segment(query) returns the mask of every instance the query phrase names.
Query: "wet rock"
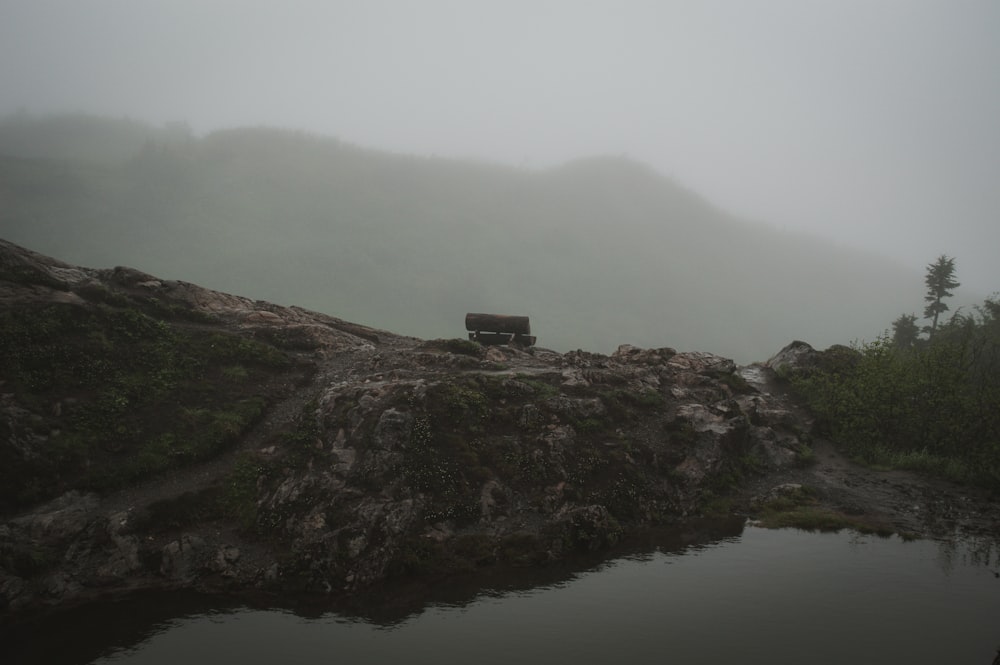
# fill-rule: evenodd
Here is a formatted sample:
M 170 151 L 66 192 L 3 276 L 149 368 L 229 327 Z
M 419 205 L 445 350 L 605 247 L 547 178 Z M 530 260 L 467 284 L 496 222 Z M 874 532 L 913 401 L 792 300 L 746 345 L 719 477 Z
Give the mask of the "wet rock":
M 17 610 L 28 602 L 31 598 L 30 594 L 27 594 L 27 584 L 25 580 L 20 577 L 8 573 L 0 568 L 0 611 L 10 611 Z
M 798 483 L 784 483 L 768 489 L 766 492 L 752 498 L 750 503 L 752 510 L 760 510 L 761 508 L 780 500 L 790 500 L 794 502 L 800 501 L 803 497 L 806 491 L 802 485 Z
M 96 570 L 96 576 L 100 582 L 106 583 L 112 580 L 119 580 L 140 569 L 139 544 L 135 536 L 122 534 L 122 530 L 126 527 L 129 515 L 125 512 L 119 512 L 109 516 L 106 522 L 105 530 L 111 545 L 108 549 L 106 561 L 98 566 Z
M 530 403 L 524 405 L 521 409 L 518 418 L 518 424 L 525 429 L 537 427 L 542 421 L 543 415 L 540 409 L 534 403 Z
M 591 384 L 590 380 L 585 375 L 583 370 L 579 368 L 568 368 L 561 371 L 562 379 L 562 387 L 573 388 L 587 386 Z
M 454 537 L 455 533 L 454 529 L 447 523 L 443 522 L 438 522 L 427 527 L 424 531 L 422 535 L 425 539 L 439 543 L 444 542 Z
M 675 349 L 668 347 L 653 349 L 649 349 L 637 347 L 627 344 L 619 346 L 610 358 L 623 362 L 647 364 L 652 365 L 659 365 L 673 358 L 678 353 Z
M 504 520 L 510 516 L 511 506 L 511 493 L 509 489 L 497 480 L 490 480 L 484 484 L 480 492 L 480 522 L 486 524 Z
M 403 462 L 405 448 L 409 442 L 413 419 L 410 414 L 391 408 L 382 412 L 371 436 L 371 446 L 361 465 L 361 475 L 370 481 L 394 473 Z
M 550 537 L 554 537 L 550 556 L 564 555 L 566 549 L 573 550 L 596 551 L 608 548 L 618 542 L 622 534 L 622 527 L 603 505 L 590 505 L 582 507 L 570 508 L 560 512 L 550 528 Z
M 807 343 L 802 341 L 796 340 L 786 346 L 768 360 L 764 365 L 781 375 L 813 369 L 818 366 L 820 353 Z
M 732 424 L 726 422 L 725 417 L 709 406 L 701 403 L 688 403 L 677 406 L 675 412 L 676 419 L 686 422 L 695 432 L 709 432 L 720 435 L 728 433 L 732 429 Z
M 50 599 L 59 600 L 75 595 L 80 590 L 80 585 L 68 573 L 61 571 L 57 571 L 43 578 L 41 586 L 45 595 Z
M 698 374 L 715 377 L 732 374 L 736 371 L 736 365 L 734 361 L 711 353 L 703 352 L 685 352 L 674 355 L 668 360 L 667 365 L 676 371 Z
M 214 558 L 208 566 L 209 570 L 220 574 L 224 577 L 236 577 L 238 573 L 237 564 L 241 557 L 241 552 L 239 548 L 231 545 L 224 545 L 217 548 Z
M 151 283 L 160 281 L 153 276 L 133 268 L 122 266 L 117 266 L 110 273 L 110 281 L 117 283 L 124 286 L 134 286 L 147 285 Z
M 410 414 L 391 408 L 382 412 L 377 424 L 373 433 L 373 449 L 390 451 L 397 450 L 402 450 L 408 442 L 412 418 Z
M 278 314 L 268 311 L 253 311 L 246 315 L 245 322 L 251 324 L 276 325 L 281 325 L 285 322 Z
M 497 346 L 489 346 L 485 352 L 485 360 L 501 364 L 507 362 L 508 358 L 507 354 Z
M 208 555 L 205 541 L 199 536 L 192 534 L 185 534 L 181 539 L 170 542 L 163 548 L 160 569 L 160 574 L 175 581 L 182 582 L 189 582 L 194 580 L 202 570 L 208 567 Z
M 785 469 L 793 467 L 799 464 L 801 444 L 798 438 L 792 435 L 779 433 L 768 427 L 750 427 L 750 434 L 751 443 L 750 451 L 762 464 L 766 468 L 773 470 Z
M 10 525 L 33 539 L 41 541 L 64 541 L 84 531 L 94 517 L 99 504 L 98 497 L 94 494 L 71 491 L 46 504 L 29 514 L 11 521 Z
M 6 441 L 13 454 L 24 460 L 36 459 L 43 454 L 47 437 L 35 432 L 33 426 L 34 414 L 15 403 L 13 394 L 0 394 L 0 438 Z
M 677 420 L 674 425 L 682 422 L 681 437 L 688 440 L 686 457 L 676 466 L 675 471 L 688 485 L 697 487 L 707 483 L 721 469 L 725 462 L 737 458 L 746 452 L 750 441 L 749 432 L 749 420 L 743 415 L 729 418 L 714 412 L 701 404 L 686 404 L 677 409 Z

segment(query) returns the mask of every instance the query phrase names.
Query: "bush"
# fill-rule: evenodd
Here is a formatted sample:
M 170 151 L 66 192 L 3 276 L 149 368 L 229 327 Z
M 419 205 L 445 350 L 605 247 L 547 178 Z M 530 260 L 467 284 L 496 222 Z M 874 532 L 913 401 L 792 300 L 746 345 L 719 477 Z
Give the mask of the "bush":
M 981 318 L 955 317 L 930 340 L 912 348 L 899 347 L 886 336 L 854 348 L 858 351 L 856 362 L 839 364 L 791 379 L 794 387 L 806 400 L 817 417 L 817 426 L 851 453 L 870 463 L 918 469 L 932 473 L 1000 486 L 1000 336 L 992 310 L 983 310 Z

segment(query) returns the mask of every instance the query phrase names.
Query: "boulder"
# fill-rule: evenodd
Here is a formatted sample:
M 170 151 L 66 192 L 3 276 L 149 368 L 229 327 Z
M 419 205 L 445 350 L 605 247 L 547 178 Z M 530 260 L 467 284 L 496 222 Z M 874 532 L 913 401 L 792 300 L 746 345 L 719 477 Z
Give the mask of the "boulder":
M 788 375 L 793 373 L 815 369 L 818 365 L 820 353 L 806 342 L 796 340 L 787 345 L 764 364 L 780 376 Z

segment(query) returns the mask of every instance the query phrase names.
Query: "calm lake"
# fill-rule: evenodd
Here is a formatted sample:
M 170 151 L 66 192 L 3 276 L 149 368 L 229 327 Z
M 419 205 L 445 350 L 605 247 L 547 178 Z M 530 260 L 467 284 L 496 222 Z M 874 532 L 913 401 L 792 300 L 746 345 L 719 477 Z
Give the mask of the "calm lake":
M 767 530 L 741 525 L 707 543 L 689 544 L 690 536 L 659 536 L 606 562 L 581 570 L 525 571 L 523 579 L 480 581 L 475 590 L 458 585 L 410 592 L 396 590 L 393 601 L 374 601 L 371 607 L 300 607 L 286 609 L 227 606 L 196 597 L 159 594 L 77 610 L 1 633 L 0 663 L 114 664 L 237 663 L 241 665 L 289 663 L 517 664 L 773 663 L 818 664 L 872 663 L 989 665 L 1000 642 L 1000 587 L 998 553 L 992 544 L 968 541 L 955 545 L 931 541 L 908 542 L 853 533 L 823 534 L 789 530 Z

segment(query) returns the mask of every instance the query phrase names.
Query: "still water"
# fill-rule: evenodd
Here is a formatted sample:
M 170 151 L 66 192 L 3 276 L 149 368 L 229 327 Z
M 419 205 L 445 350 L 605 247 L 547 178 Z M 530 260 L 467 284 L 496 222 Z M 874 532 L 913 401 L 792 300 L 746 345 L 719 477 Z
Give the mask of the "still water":
M 0 663 L 117 664 L 235 663 L 241 665 L 288 663 L 516 664 L 775 663 L 816 664 L 877 663 L 989 665 L 1000 642 L 1000 587 L 998 553 L 991 544 L 966 541 L 957 545 L 843 533 L 826 534 L 740 527 L 735 534 L 697 545 L 656 544 L 584 570 L 555 575 L 560 579 L 529 588 L 481 589 L 457 600 L 424 600 L 383 614 L 362 609 L 210 607 L 201 599 L 156 595 L 70 613 L 6 633 Z

